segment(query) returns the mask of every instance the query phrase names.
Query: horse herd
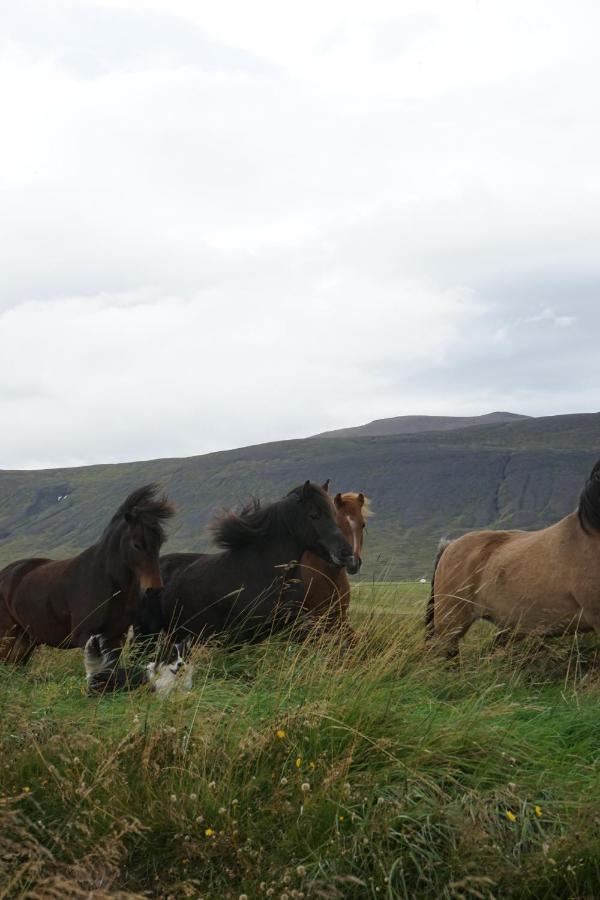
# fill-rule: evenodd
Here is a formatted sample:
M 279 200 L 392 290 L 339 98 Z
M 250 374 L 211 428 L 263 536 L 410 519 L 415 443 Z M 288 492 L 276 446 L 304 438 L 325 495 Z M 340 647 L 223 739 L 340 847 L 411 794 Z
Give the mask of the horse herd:
M 114 514 L 97 543 L 70 559 L 25 558 L 10 564 L 0 572 L 0 662 L 24 665 L 39 644 L 64 649 L 84 646 L 89 690 L 105 692 L 134 687 L 143 683 L 169 683 L 183 665 L 190 643 L 215 638 L 231 643 L 258 641 L 294 624 L 301 635 L 313 628 L 316 620 L 323 629 L 336 629 L 351 643 L 354 635 L 348 619 L 350 586 L 347 575 L 360 571 L 364 529 L 371 511 L 368 498 L 358 491 L 329 495 L 327 487 L 307 481 L 276 502 L 263 506 L 256 500 L 237 513 L 225 513 L 213 524 L 213 537 L 221 552 L 159 554 L 165 539 L 164 523 L 174 515 L 174 508 L 152 483 L 132 492 Z M 550 527 L 535 531 L 476 531 L 442 544 L 436 560 L 426 618 L 427 636 L 449 656 L 456 654 L 459 641 L 476 619 L 487 619 L 499 627 L 499 642 L 508 635 L 557 634 L 600 629 L 600 462 L 596 463 L 583 489 L 576 511 Z M 155 642 L 160 632 L 168 635 L 166 657 L 135 674 L 120 667 L 122 647 L 132 626 L 136 640 Z

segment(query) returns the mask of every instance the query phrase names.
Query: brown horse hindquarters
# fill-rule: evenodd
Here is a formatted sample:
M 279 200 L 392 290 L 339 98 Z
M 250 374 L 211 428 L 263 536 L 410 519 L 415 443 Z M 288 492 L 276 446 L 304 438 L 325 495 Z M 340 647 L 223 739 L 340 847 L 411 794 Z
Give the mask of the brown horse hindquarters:
M 15 593 L 24 577 L 34 569 L 46 563 L 47 559 L 35 558 L 15 561 L 4 568 L 0 573 L 0 662 L 25 663 L 37 645 L 15 615 L 12 601 Z
M 60 591 L 60 580 L 69 565 L 66 561 L 39 560 L 37 565 L 27 567 L 20 577 L 14 579 L 7 603 L 11 615 L 26 633 L 34 644 L 43 643 L 50 646 L 70 647 L 71 618 Z

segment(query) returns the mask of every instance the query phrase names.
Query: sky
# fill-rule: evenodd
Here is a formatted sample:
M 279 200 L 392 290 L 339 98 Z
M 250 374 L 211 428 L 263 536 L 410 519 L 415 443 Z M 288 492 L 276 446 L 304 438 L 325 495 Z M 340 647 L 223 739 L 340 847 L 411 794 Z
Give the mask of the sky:
M 501 409 L 538 416 L 599 410 L 600 256 L 600 119 L 598 112 L 600 6 L 594 2 L 451 0 L 304 0 L 303 4 L 274 0 L 51 0 L 21 0 L 0 7 L 0 468 L 36 468 L 190 455 L 309 434 L 404 414 L 472 415 Z

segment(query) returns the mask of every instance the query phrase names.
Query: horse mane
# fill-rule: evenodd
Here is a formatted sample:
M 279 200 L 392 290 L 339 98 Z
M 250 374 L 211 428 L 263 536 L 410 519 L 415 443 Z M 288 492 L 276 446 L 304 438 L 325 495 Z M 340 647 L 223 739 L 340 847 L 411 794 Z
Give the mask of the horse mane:
M 363 518 L 367 519 L 371 517 L 375 514 L 372 508 L 370 498 L 363 494 L 363 503 L 361 509 Z M 346 492 L 341 495 L 343 501 L 358 502 L 359 492 Z
M 157 484 L 151 483 L 133 490 L 117 510 L 109 522 L 106 531 L 110 530 L 115 524 L 124 520 L 136 522 L 154 532 L 162 542 L 165 537 L 162 522 L 172 517 L 175 513 L 174 507 L 167 499 L 165 494 L 159 494 L 160 488 Z
M 275 502 L 263 507 L 259 498 L 252 498 L 239 512 L 227 511 L 212 524 L 211 529 L 213 540 L 218 547 L 231 550 L 237 549 L 265 538 L 273 529 L 279 519 L 280 508 L 282 501 Z
M 600 532 L 600 459 L 594 466 L 580 496 L 577 512 L 581 526 L 586 533 Z

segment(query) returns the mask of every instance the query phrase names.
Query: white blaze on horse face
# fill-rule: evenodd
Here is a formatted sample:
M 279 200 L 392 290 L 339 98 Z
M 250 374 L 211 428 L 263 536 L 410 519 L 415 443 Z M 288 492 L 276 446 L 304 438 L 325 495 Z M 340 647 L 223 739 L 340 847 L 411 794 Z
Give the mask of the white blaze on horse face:
M 347 514 L 346 517 L 348 523 L 351 529 L 353 538 L 352 547 L 353 553 L 355 557 L 360 558 L 360 527 L 358 522 L 351 515 Z

